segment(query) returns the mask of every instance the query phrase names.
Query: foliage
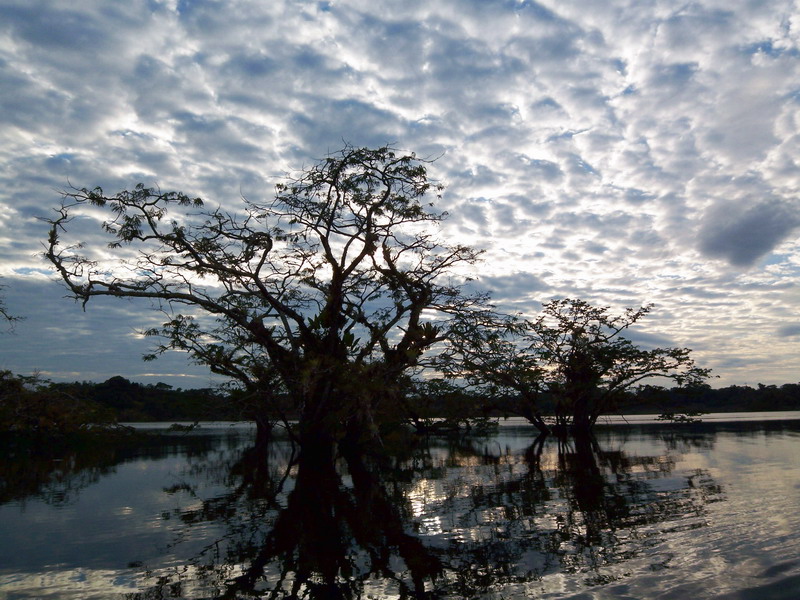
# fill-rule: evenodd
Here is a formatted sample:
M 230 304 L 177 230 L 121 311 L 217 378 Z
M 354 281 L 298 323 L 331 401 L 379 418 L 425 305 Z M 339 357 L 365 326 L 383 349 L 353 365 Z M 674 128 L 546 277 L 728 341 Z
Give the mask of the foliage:
M 759 383 L 756 387 L 736 385 L 713 389 L 708 384 L 690 385 L 669 389 L 657 386 L 645 385 L 635 390 L 625 407 L 625 412 L 634 413 L 657 412 L 688 415 L 713 412 L 784 411 L 800 410 L 800 383 L 792 383 L 780 385 L 767 385 Z
M 541 348 L 540 354 L 548 374 L 548 387 L 557 396 L 556 415 L 559 424 L 584 429 L 591 427 L 600 414 L 617 410 L 623 392 L 639 382 L 656 376 L 673 380 L 679 385 L 699 383 L 709 376 L 709 370 L 696 367 L 688 348 L 657 348 L 645 350 L 619 335 L 651 311 L 650 306 L 626 310 L 623 315 L 610 315 L 607 307 L 594 307 L 584 301 L 571 299 L 551 301 L 544 306 L 543 315 L 533 324 L 533 331 Z
M 533 347 L 525 351 L 520 351 L 529 332 L 529 323 L 521 319 L 507 316 L 501 316 L 487 311 L 482 313 L 475 312 L 461 316 L 451 330 L 447 349 L 436 357 L 436 366 L 451 379 L 460 380 L 484 398 L 484 411 L 489 412 L 511 413 L 524 417 L 544 432 L 548 429 L 541 401 L 545 386 L 544 371 L 538 354 Z
M 551 429 L 542 412 L 541 399 L 546 394 L 553 399 L 556 430 L 588 431 L 600 415 L 617 410 L 628 389 L 645 379 L 659 377 L 671 379 L 680 386 L 696 384 L 708 377 L 709 370 L 696 367 L 688 348 L 656 348 L 645 351 L 620 335 L 650 311 L 650 306 L 627 310 L 621 315 L 611 315 L 607 307 L 595 307 L 582 300 L 562 299 L 547 302 L 537 320 L 509 319 L 486 329 L 478 336 L 474 324 L 468 323 L 443 359 L 452 374 L 458 371 L 469 381 L 484 387 L 494 397 L 502 394 L 515 400 L 504 403 L 503 408 L 526 417 L 544 432 Z
M 117 421 L 130 422 L 163 421 L 178 420 L 182 421 L 209 420 L 235 420 L 247 418 L 237 402 L 228 398 L 224 393 L 210 388 L 192 389 L 174 389 L 170 386 L 162 383 L 147 385 L 137 383 L 120 376 L 115 376 L 105 381 L 97 384 L 89 382 L 55 383 L 50 385 L 58 391 L 96 403 L 113 412 Z
M 423 380 L 410 380 L 405 392 L 401 395 L 400 403 L 405 422 L 409 424 L 419 433 L 447 433 L 459 431 L 485 431 L 496 424 L 487 417 L 484 408 L 483 397 L 469 389 L 441 378 Z
M 104 382 L 46 383 L 47 393 L 75 398 L 100 407 L 98 414 L 113 422 L 255 420 L 255 408 L 242 390 L 207 389 L 175 389 L 163 383 L 144 385 L 116 376 Z M 648 384 L 628 389 L 619 409 L 625 414 L 661 413 L 665 415 L 696 417 L 705 412 L 736 412 L 782 410 L 800 410 L 800 383 L 780 385 L 735 386 L 713 389 L 705 384 L 669 388 Z M 487 398 L 483 391 L 457 385 L 442 379 L 410 382 L 398 405 L 394 421 L 410 423 L 418 431 L 444 431 L 457 426 L 473 429 L 484 425 L 486 408 L 497 408 L 491 414 L 520 414 L 511 408 L 521 404 L 518 398 L 508 397 Z M 540 394 L 538 407 L 545 416 L 553 415 L 555 406 L 547 392 Z M 8 381 L 25 382 L 32 378 L 3 373 L 4 388 L 9 389 Z M 4 429 L 23 430 L 23 426 L 18 423 Z M 25 419 L 29 424 L 37 420 Z
M 287 408 L 298 414 L 305 433 L 339 435 L 344 431 L 374 431 L 381 412 L 396 402 L 395 381 L 420 366 L 421 356 L 441 341 L 452 317 L 485 305 L 484 295 L 468 296 L 451 279 L 462 265 L 474 263 L 479 253 L 467 247 L 441 245 L 430 230 L 444 216 L 427 211 L 422 202 L 440 189 L 428 181 L 425 163 L 410 155 L 398 155 L 391 148 L 359 149 L 348 147 L 303 172 L 298 178 L 278 185 L 272 202 L 245 202 L 244 215 L 236 216 L 218 209 L 205 209 L 203 201 L 177 192 L 163 192 L 140 185 L 109 197 L 100 188 L 75 190 L 67 194 L 51 225 L 46 254 L 75 298 L 86 304 L 92 297 L 148 298 L 170 316 L 164 326 L 146 332 L 164 338 L 154 355 L 172 349 L 183 350 L 213 371 L 235 379 L 270 421 L 286 418 Z M 61 238 L 76 212 L 89 208 L 109 214 L 103 225 L 116 259 L 99 264 L 76 245 L 62 245 Z M 168 217 L 173 209 L 186 210 L 179 221 Z
M 55 388 L 48 382 L 36 376 L 30 377 L 15 375 L 9 371 L 0 371 L 0 431 L 30 431 L 56 433 L 79 431 L 108 427 L 114 424 L 113 413 L 97 403 L 83 398 L 78 398 Z

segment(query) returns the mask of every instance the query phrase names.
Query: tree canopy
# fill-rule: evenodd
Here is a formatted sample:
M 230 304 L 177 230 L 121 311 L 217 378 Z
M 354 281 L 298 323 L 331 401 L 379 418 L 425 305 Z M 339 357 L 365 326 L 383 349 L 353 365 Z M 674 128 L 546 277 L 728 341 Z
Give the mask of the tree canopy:
M 46 254 L 75 298 L 85 303 L 98 296 L 150 299 L 169 316 L 163 326 L 146 332 L 163 338 L 155 354 L 171 349 L 187 350 L 195 360 L 240 382 L 272 420 L 286 415 L 288 397 L 306 432 L 376 431 L 375 415 L 393 400 L 393 389 L 400 376 L 418 367 L 423 354 L 440 341 L 454 316 L 483 308 L 486 296 L 466 294 L 459 284 L 459 267 L 474 263 L 480 253 L 466 246 L 440 244 L 433 228 L 445 215 L 431 211 L 431 198 L 441 190 L 427 179 L 426 162 L 389 148 L 363 149 L 347 147 L 277 187 L 274 198 L 264 203 L 244 200 L 241 215 L 208 208 L 204 200 L 140 185 L 110 196 L 100 188 L 70 190 L 51 222 Z M 88 209 L 100 211 L 114 258 L 104 261 L 77 244 L 65 244 L 63 240 L 77 212 Z
M 579 299 L 558 299 L 545 303 L 541 315 L 534 320 L 510 317 L 480 326 L 471 315 L 460 323 L 458 336 L 452 336 L 450 348 L 441 357 L 443 368 L 453 376 L 463 377 L 473 385 L 482 387 L 488 396 L 500 399 L 495 407 L 524 416 L 544 432 L 553 429 L 542 412 L 542 401 L 546 396 L 553 406 L 556 429 L 588 432 L 600 415 L 616 411 L 627 390 L 645 380 L 656 377 L 665 378 L 681 385 L 697 385 L 709 377 L 709 370 L 697 367 L 688 348 L 675 347 L 644 349 L 622 336 L 623 332 L 650 312 L 653 306 L 626 309 L 623 314 L 611 315 L 609 307 L 596 307 Z

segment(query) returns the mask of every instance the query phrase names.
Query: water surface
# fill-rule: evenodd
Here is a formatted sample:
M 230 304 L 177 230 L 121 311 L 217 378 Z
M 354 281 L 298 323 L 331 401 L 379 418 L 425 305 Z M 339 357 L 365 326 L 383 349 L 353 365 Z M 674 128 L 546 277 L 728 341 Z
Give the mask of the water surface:
M 388 458 L 339 457 L 335 464 L 280 442 L 255 450 L 252 429 L 223 426 L 119 442 L 43 445 L 32 440 L 3 439 L 0 486 L 0 598 L 126 598 L 305 597 L 644 598 L 778 599 L 800 597 L 800 423 L 790 414 L 771 421 L 716 418 L 697 426 L 632 423 L 599 427 L 594 441 L 559 443 L 556 439 L 538 440 L 534 429 L 512 422 L 486 438 L 387 444 Z

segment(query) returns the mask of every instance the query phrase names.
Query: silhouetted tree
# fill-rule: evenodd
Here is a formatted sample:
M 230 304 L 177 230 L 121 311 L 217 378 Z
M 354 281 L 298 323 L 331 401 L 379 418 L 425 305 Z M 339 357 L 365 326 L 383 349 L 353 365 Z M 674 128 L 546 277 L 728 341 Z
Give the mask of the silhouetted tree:
M 300 420 L 301 436 L 336 439 L 346 432 L 374 432 L 383 404 L 396 402 L 395 382 L 419 365 L 421 356 L 439 342 L 452 316 L 484 305 L 485 296 L 468 296 L 448 278 L 462 265 L 474 263 L 479 253 L 467 247 L 442 245 L 435 240 L 429 228 L 443 217 L 427 210 L 422 201 L 440 189 L 428 181 L 425 163 L 411 155 L 398 155 L 391 148 L 365 149 L 346 147 L 288 182 L 279 184 L 272 202 L 246 202 L 243 217 L 204 208 L 203 200 L 175 192 L 163 192 L 140 185 L 109 197 L 101 188 L 72 190 L 52 220 L 46 254 L 75 298 L 85 303 L 95 296 L 150 299 L 169 312 L 188 308 L 189 314 L 176 314 L 161 328 L 147 332 L 165 337 L 155 354 L 170 349 L 183 350 L 215 372 L 234 378 L 257 399 L 270 419 L 279 418 L 286 409 L 280 402 L 287 397 Z M 101 262 L 82 254 L 79 245 L 62 245 L 61 237 L 80 209 L 111 213 L 103 225 L 116 259 Z M 177 218 L 168 213 L 173 208 L 189 210 Z
M 600 415 L 616 411 L 627 390 L 645 379 L 660 377 L 675 381 L 679 385 L 697 385 L 709 376 L 710 370 L 696 367 L 688 348 L 657 348 L 645 350 L 621 336 L 622 332 L 648 314 L 652 306 L 626 310 L 623 315 L 611 315 L 607 307 L 595 307 L 584 301 L 575 299 L 560 299 L 546 303 L 540 316 L 534 321 L 510 318 L 481 329 L 471 320 L 464 320 L 459 335 L 451 338 L 451 346 L 442 356 L 443 368 L 487 389 L 490 394 L 505 398 L 501 408 L 524 416 L 545 433 L 553 429 L 542 414 L 541 399 L 546 395 L 553 403 L 557 430 L 587 434 Z
M 429 434 L 454 433 L 460 431 L 484 430 L 496 426 L 496 422 L 489 419 L 483 410 L 484 398 L 469 388 L 441 378 L 430 378 L 422 380 L 410 380 L 399 402 L 399 408 L 406 424 L 410 424 L 418 433 Z
M 13 314 L 8 310 L 6 305 L 5 298 L 1 293 L 0 295 L 0 320 L 5 321 L 12 327 L 18 321 L 23 318 Z M 0 291 L 8 287 L 4 284 L 0 284 Z
M 548 388 L 557 399 L 556 414 L 559 423 L 580 432 L 588 431 L 600 415 L 617 410 L 623 392 L 642 381 L 656 376 L 673 380 L 680 385 L 701 383 L 709 374 L 710 370 L 696 367 L 688 348 L 666 348 L 642 349 L 620 335 L 625 330 L 649 313 L 652 306 L 626 310 L 623 315 L 610 315 L 607 307 L 594 307 L 584 301 L 572 299 L 561 299 L 544 304 L 543 314 L 532 326 L 534 341 L 541 348 L 540 355 L 548 375 Z
M 451 378 L 463 381 L 484 398 L 484 411 L 497 411 L 516 414 L 527 419 L 543 433 L 548 433 L 550 429 L 542 409 L 541 398 L 545 387 L 545 375 L 537 349 L 532 347 L 523 348 L 530 325 L 527 321 L 515 317 L 477 312 L 461 315 L 451 329 L 447 348 L 435 358 L 437 368 Z

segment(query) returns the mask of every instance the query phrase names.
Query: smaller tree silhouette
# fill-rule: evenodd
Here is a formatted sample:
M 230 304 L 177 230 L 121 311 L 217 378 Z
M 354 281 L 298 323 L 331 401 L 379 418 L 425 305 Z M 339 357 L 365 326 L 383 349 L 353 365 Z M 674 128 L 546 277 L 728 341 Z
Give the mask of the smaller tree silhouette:
M 495 401 L 494 407 L 525 417 L 545 433 L 560 432 L 588 433 L 601 415 L 617 411 L 626 391 L 643 380 L 655 377 L 667 378 L 679 385 L 697 385 L 709 376 L 710 370 L 695 366 L 690 349 L 681 347 L 642 349 L 620 334 L 651 312 L 652 305 L 626 309 L 622 315 L 612 315 L 607 307 L 596 307 L 579 299 L 559 299 L 545 303 L 541 316 L 532 321 L 516 318 L 508 318 L 483 328 L 471 321 L 463 321 L 460 332 L 442 358 L 442 362 L 451 375 L 459 374 L 475 385 L 482 386 Z M 554 426 L 543 414 L 544 399 L 551 401 L 555 419 Z

